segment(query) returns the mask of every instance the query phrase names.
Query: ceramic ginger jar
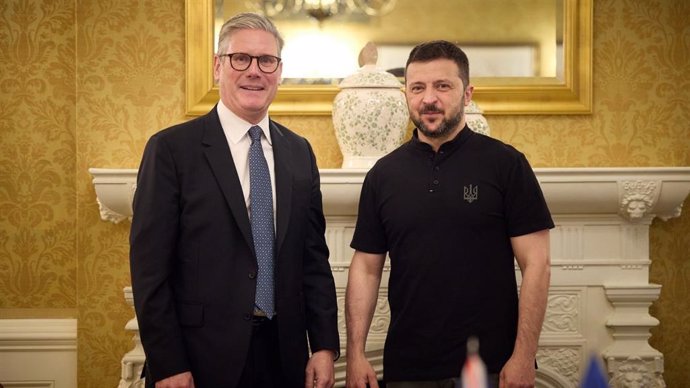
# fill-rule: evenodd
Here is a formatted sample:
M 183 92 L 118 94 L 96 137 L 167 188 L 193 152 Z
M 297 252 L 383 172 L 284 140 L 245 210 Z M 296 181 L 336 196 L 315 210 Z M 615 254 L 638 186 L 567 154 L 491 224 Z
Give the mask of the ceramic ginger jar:
M 466 122 L 469 128 L 474 131 L 485 135 L 490 136 L 490 128 L 487 119 L 483 116 L 483 112 L 479 106 L 473 101 L 470 101 L 469 105 L 465 107 L 465 114 Z
M 366 64 L 355 73 L 345 78 L 339 85 L 340 90 L 335 98 L 333 108 L 333 121 L 337 140 L 343 156 L 342 168 L 361 168 L 368 169 L 382 156 L 392 151 L 402 143 L 407 127 L 409 119 L 405 96 L 401 89 L 402 85 L 395 76 L 379 68 L 374 64 Z

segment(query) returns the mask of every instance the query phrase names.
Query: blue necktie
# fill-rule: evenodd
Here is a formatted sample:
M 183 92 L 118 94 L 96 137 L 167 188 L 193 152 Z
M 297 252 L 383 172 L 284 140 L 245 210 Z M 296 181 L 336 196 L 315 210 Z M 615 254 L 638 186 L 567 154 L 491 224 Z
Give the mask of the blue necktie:
M 261 127 L 253 126 L 248 130 L 252 142 L 249 149 L 250 189 L 250 219 L 253 239 L 258 265 L 257 285 L 255 302 L 257 307 L 270 318 L 275 314 L 274 307 L 274 235 L 272 189 L 268 166 L 261 146 Z

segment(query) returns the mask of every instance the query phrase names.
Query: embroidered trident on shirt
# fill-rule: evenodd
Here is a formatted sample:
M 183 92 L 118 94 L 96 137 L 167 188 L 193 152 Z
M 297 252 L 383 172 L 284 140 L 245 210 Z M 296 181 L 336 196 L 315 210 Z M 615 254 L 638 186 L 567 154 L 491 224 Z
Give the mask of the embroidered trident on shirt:
M 469 203 L 471 203 L 476 200 L 478 199 L 478 186 L 475 186 L 471 184 L 468 186 L 464 186 L 464 194 L 463 198 Z

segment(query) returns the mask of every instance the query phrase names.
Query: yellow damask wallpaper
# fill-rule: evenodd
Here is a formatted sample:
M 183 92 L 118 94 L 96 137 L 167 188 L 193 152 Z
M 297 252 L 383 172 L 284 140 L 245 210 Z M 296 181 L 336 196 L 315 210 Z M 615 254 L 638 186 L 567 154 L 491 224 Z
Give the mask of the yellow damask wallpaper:
M 117 386 L 121 356 L 132 347 L 130 335 L 123 330 L 133 311 L 124 302 L 122 289 L 129 284 L 128 251 L 128 222 L 115 225 L 100 220 L 88 167 L 137 167 L 146 139 L 156 131 L 184 119 L 184 0 L 8 0 L 0 2 L 0 313 L 0 318 L 71 316 L 79 318 L 79 388 Z M 535 167 L 612 166 L 690 166 L 690 21 L 690 4 L 684 0 L 598 0 L 594 2 L 594 106 L 592 116 L 489 116 L 493 136 L 513 144 L 526 153 Z M 668 388 L 683 388 L 690 379 L 690 357 L 684 349 L 690 346 L 690 293 L 687 285 L 690 278 L 690 199 L 681 217 L 664 222 L 656 219 L 651 229 L 651 280 L 663 285 L 660 299 L 650 309 L 661 324 L 652 330 L 651 344 L 664 353 Z M 339 167 L 341 159 L 329 117 L 275 117 L 280 121 L 311 139 L 321 167 Z
M 73 9 L 70 4 L 29 2 L 1 2 L 0 7 L 0 123 L 0 255 L 0 309 L 15 308 L 38 308 L 73 311 L 77 300 L 76 273 L 76 191 L 75 170 L 76 154 L 75 99 L 75 27 Z

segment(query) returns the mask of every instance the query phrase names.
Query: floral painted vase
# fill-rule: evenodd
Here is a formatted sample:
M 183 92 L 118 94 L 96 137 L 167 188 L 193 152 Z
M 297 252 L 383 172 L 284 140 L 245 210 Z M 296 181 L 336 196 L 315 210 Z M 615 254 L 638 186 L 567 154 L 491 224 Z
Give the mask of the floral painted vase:
M 490 135 L 490 130 L 489 125 L 487 119 L 483 115 L 483 111 L 479 107 L 474 101 L 470 101 L 469 105 L 465 107 L 465 112 L 466 122 L 469 128 L 474 131 L 488 136 Z
M 342 168 L 361 168 L 368 169 L 382 156 L 392 151 L 401 144 L 407 128 L 409 117 L 405 97 L 401 89 L 402 85 L 396 77 L 373 64 L 366 64 L 355 73 L 345 78 L 339 85 L 340 91 L 335 98 L 333 108 L 333 121 L 337 140 L 343 156 Z

